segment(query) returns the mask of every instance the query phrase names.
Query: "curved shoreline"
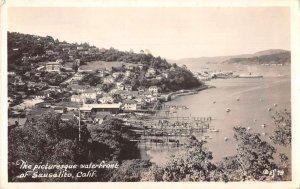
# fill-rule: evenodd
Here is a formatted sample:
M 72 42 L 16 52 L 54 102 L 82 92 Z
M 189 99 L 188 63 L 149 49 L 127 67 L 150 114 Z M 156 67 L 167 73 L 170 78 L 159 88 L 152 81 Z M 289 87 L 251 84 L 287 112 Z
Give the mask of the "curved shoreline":
M 165 100 L 166 101 L 174 100 L 176 98 L 180 96 L 182 96 L 196 94 L 200 91 L 207 89 L 214 88 L 215 88 L 215 86 L 205 85 L 202 86 L 197 88 L 186 90 L 181 90 L 173 92 L 170 93 L 166 95 Z

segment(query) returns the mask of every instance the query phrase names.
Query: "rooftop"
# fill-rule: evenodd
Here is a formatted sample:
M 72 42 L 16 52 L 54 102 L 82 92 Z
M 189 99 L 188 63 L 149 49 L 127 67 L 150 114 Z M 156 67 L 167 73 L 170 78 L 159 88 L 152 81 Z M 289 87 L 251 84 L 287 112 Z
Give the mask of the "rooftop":
M 123 101 L 123 104 L 135 104 L 137 103 L 133 100 L 127 100 Z
M 74 118 L 74 114 L 62 114 L 61 117 L 62 120 L 70 120 Z
M 45 65 L 60 65 L 60 63 L 58 62 L 49 62 Z
M 118 108 L 116 109 L 120 108 L 121 104 L 120 103 L 116 104 L 84 104 L 84 106 L 79 109 L 81 110 L 82 108 L 87 109 L 92 108 L 90 109 L 95 108 Z

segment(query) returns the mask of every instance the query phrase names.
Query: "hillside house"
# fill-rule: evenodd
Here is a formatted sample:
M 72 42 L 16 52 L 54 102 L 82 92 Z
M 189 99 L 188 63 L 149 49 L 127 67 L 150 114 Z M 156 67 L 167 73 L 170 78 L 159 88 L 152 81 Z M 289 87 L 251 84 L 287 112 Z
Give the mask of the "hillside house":
M 124 90 L 128 91 L 132 91 L 132 86 L 130 85 L 125 85 L 124 88 Z
M 82 106 L 79 110 L 82 112 L 92 112 L 90 111 L 97 112 L 106 111 L 112 113 L 112 114 L 116 114 L 120 112 L 121 103 L 116 103 L 118 104 L 84 104 L 84 106 Z
M 33 96 L 37 99 L 44 99 L 46 97 L 44 93 L 43 92 L 39 92 L 37 93 Z
M 117 83 L 116 85 L 116 89 L 119 90 L 124 90 L 124 86 L 125 87 L 123 83 Z
M 114 72 L 112 75 L 112 77 L 116 79 L 117 78 L 122 75 L 124 74 L 121 72 Z
M 115 80 L 116 79 L 111 76 L 108 76 L 104 78 L 103 83 L 110 84 L 110 83 L 114 83 Z
M 62 114 L 61 117 L 62 122 L 63 121 L 67 121 L 71 120 L 76 116 L 72 113 L 67 113 L 69 114 Z
M 153 68 L 149 68 L 146 73 L 145 76 L 148 77 L 152 77 L 156 75 L 156 70 Z
M 61 106 L 56 106 L 58 107 L 54 107 L 54 112 L 58 113 L 62 113 L 60 114 L 64 113 L 65 109 L 65 108 Z
M 155 86 L 150 86 L 148 90 L 149 91 L 153 94 L 157 94 L 159 91 L 159 87 Z
M 146 98 L 146 97 L 142 95 L 139 95 L 133 100 L 136 101 L 138 105 L 144 105 L 146 101 L 145 102 Z
M 59 52 L 51 50 L 46 50 L 46 55 L 59 55 Z
M 72 80 L 77 80 L 77 81 L 82 79 L 84 76 L 84 74 L 78 73 L 76 73 L 72 78 Z
M 72 95 L 70 98 L 71 102 L 81 103 L 85 103 L 86 99 L 86 98 L 80 95 Z
M 48 62 L 46 65 L 46 71 L 49 72 L 60 72 L 61 64 L 58 62 Z
M 127 77 L 130 77 L 132 73 L 131 71 L 127 70 L 125 73 L 126 78 Z
M 132 100 L 125 100 L 123 103 L 122 108 L 123 110 L 128 111 L 133 111 L 137 110 L 137 102 L 136 102 Z
M 90 91 L 85 91 L 81 93 L 81 96 L 85 98 L 94 99 L 96 99 L 97 93 L 95 92 L 93 92 L 89 90 Z
M 114 98 L 110 95 L 108 94 L 104 94 L 103 97 L 98 99 L 98 103 L 99 102 L 103 104 L 112 103 L 114 102 Z
M 94 123 L 96 123 L 100 124 L 106 119 L 111 116 L 111 113 L 107 111 L 99 111 L 101 112 L 97 112 L 94 119 Z

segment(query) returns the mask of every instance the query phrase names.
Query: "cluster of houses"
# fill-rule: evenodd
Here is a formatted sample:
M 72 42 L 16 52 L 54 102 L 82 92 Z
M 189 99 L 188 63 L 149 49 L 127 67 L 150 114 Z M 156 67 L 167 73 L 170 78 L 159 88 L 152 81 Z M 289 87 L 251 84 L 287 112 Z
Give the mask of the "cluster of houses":
M 15 72 L 8 72 L 9 78 L 13 78 L 15 86 L 19 86 L 20 89 L 17 90 L 23 98 L 28 98 L 22 90 L 23 90 L 22 86 L 26 86 L 27 90 L 31 90 L 34 95 L 30 96 L 35 100 L 45 101 L 38 103 L 33 107 L 27 107 L 28 109 L 26 115 L 27 121 L 33 121 L 41 116 L 42 113 L 52 112 L 59 113 L 63 122 L 78 117 L 79 111 L 81 114 L 82 120 L 88 123 L 100 123 L 107 118 L 115 115 L 121 112 L 123 113 L 130 112 L 139 112 L 151 109 L 158 101 L 161 94 L 161 89 L 157 86 L 151 86 L 147 88 L 139 86 L 137 90 L 133 90 L 131 84 L 125 84 L 124 80 L 131 77 L 134 74 L 132 65 L 127 65 L 125 70 L 121 71 L 113 71 L 109 68 L 100 69 L 96 71 L 82 70 L 79 69 L 77 73 L 74 72 L 71 78 L 64 82 L 67 86 L 63 88 L 59 87 L 50 86 L 45 82 L 33 82 L 31 81 L 23 82 L 21 77 L 15 74 Z M 37 73 L 44 72 L 56 72 L 61 74 L 62 62 L 60 59 L 55 62 L 49 62 L 35 69 Z M 103 83 L 95 86 L 85 85 L 80 85 L 79 83 L 85 76 L 85 75 L 92 73 L 103 79 Z M 155 69 L 149 68 L 146 72 L 146 78 L 168 77 L 167 73 L 158 74 Z M 68 94 L 59 105 L 49 99 L 53 93 L 63 94 L 67 93 Z M 103 89 L 103 84 L 112 84 L 113 87 L 108 91 L 104 92 Z M 80 60 L 76 60 L 75 63 L 80 63 Z M 14 99 L 14 96 L 10 96 L 10 99 Z

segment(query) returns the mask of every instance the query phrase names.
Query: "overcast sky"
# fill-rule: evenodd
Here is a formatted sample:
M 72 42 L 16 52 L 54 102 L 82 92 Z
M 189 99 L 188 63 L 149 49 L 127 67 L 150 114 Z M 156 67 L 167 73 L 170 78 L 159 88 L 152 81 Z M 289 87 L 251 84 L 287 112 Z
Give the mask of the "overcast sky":
M 73 42 L 87 42 L 101 48 L 107 48 L 112 47 L 122 50 L 128 50 L 133 49 L 136 53 L 141 49 L 149 49 L 154 55 L 172 59 L 207 56 L 214 56 L 253 53 L 261 50 L 282 48 L 290 51 L 290 13 L 289 8 L 9 8 L 8 13 L 8 30 L 13 31 L 44 36 L 49 35 L 62 41 Z

